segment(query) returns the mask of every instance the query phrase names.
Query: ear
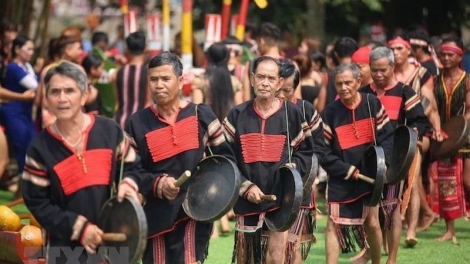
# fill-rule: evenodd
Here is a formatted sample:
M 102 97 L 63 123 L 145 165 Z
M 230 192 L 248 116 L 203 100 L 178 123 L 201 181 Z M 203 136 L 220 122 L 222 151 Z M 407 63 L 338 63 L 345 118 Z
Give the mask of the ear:
M 181 90 L 182 90 L 182 89 L 184 85 L 184 78 L 182 74 L 181 76 L 180 76 L 177 78 L 178 82 L 178 89 Z
M 278 81 L 278 83 L 276 91 L 280 91 L 278 90 L 283 86 L 285 79 L 282 77 L 280 77 Z
M 253 88 L 254 86 L 255 80 L 254 73 L 251 72 L 250 75 L 250 83 Z
M 80 103 L 82 107 L 84 107 L 86 102 L 87 102 L 89 96 L 91 91 L 91 89 L 97 89 L 92 86 L 93 85 L 88 85 L 84 92 L 82 94 L 80 99 Z

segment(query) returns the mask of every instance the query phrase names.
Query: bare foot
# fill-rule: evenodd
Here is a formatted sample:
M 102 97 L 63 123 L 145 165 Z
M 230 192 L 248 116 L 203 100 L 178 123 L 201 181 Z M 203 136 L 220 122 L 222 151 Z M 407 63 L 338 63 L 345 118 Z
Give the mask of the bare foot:
M 407 247 L 412 248 L 418 243 L 418 239 L 414 237 L 410 237 L 405 239 L 405 243 Z
M 447 231 L 447 232 L 442 235 L 442 236 L 435 239 L 435 241 L 439 241 L 440 242 L 452 240 L 455 236 L 451 233 Z
M 353 257 L 350 258 L 351 263 L 354 264 L 365 264 L 370 260 L 369 251 L 366 249 L 362 249 L 358 254 Z
M 417 231 L 419 232 L 427 230 L 434 222 L 436 220 L 437 216 L 437 214 L 434 214 L 430 215 L 424 215 L 420 224 L 421 225 L 417 227 Z

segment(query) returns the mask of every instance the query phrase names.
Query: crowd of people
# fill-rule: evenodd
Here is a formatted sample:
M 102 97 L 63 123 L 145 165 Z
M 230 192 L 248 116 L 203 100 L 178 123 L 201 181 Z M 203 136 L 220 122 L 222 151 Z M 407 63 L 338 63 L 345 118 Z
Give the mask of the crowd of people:
M 177 187 L 175 179 L 186 170 L 194 170 L 202 158 L 208 155 L 223 155 L 235 163 L 241 175 L 241 186 L 238 199 L 233 209 L 236 225 L 232 263 L 300 263 L 307 258 L 314 240 L 316 196 L 325 194 L 327 221 L 325 235 L 326 263 L 337 263 L 340 253 L 358 252 L 351 263 L 380 263 L 382 249 L 387 253 L 387 264 L 396 264 L 402 230 L 406 228 L 405 245 L 411 248 L 418 243 L 417 232 L 425 230 L 441 217 L 446 223 L 446 230 L 436 240 L 457 242 L 455 220 L 466 216 L 470 196 L 469 141 L 451 158 L 438 158 L 430 147 L 432 141 L 443 142 L 455 131 L 443 131 L 442 126 L 455 116 L 470 118 L 470 76 L 463 67 L 466 51 L 461 39 L 454 35 L 446 36 L 436 47 L 423 29 L 404 34 L 391 36 L 386 42 L 372 41 L 360 44 L 352 37 L 341 37 L 323 50 L 319 39 L 303 38 L 297 50 L 287 52 L 283 46 L 281 30 L 273 23 L 263 23 L 255 29 L 249 28 L 244 41 L 231 36 L 203 51 L 198 47 L 193 48 L 195 66 L 206 69 L 192 81 L 188 101 L 181 99 L 185 82 L 178 44 L 172 52 L 163 52 L 151 58 L 147 55 L 145 34 L 141 32 L 130 33 L 125 39 L 125 52 L 112 48 L 105 32 L 93 32 L 90 50 L 85 53 L 80 28 L 72 26 L 65 28 L 59 36 L 50 40 L 46 60 L 36 59 L 32 66 L 35 48 L 32 40 L 17 31 L 12 23 L 5 23 L 1 32 L 2 70 L 0 93 L 0 120 L 4 130 L 0 130 L 0 172 L 3 188 L 14 188 L 15 178 L 5 173 L 9 161 L 9 145 L 13 151 L 21 180 L 18 195 L 22 195 L 28 208 L 48 234 L 48 246 L 83 247 L 80 264 L 94 257 L 104 234 L 97 225 L 99 211 L 115 185 L 118 199 L 129 196 L 142 202 L 149 226 L 147 247 L 143 256 L 143 263 L 203 263 L 214 224 L 193 220 L 184 213 L 182 205 L 188 186 Z M 385 184 L 379 205 L 370 205 L 373 186 L 360 178 L 368 171 L 365 157 L 372 145 L 383 149 L 386 166 L 392 166 L 392 156 L 405 154 L 394 152 L 394 130 L 405 124 L 416 133 L 419 162 L 417 171 L 396 184 Z M 265 214 L 279 209 L 280 201 L 264 201 L 264 194 L 279 193 L 282 167 L 297 170 L 306 184 L 300 212 L 291 228 L 284 232 L 270 230 L 265 223 Z M 309 180 L 314 154 L 321 167 L 312 184 Z M 66 263 L 66 256 L 58 256 L 57 263 Z M 323 193 L 318 191 L 320 186 L 326 186 Z

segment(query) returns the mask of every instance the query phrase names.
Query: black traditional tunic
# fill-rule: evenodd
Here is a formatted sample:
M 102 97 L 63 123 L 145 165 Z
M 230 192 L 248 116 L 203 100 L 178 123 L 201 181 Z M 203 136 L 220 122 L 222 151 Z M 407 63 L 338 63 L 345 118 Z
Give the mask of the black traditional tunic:
M 265 212 L 273 211 L 279 208 L 282 195 L 280 174 L 278 169 L 289 162 L 295 163 L 298 171 L 305 181 L 310 171 L 313 152 L 313 140 L 309 139 L 311 135 L 311 129 L 303 117 L 302 110 L 292 102 L 284 102 L 280 108 L 270 116 L 263 118 L 256 107 L 256 101 L 253 99 L 235 107 L 230 111 L 224 122 L 225 135 L 236 156 L 238 167 L 242 175 L 242 187 L 240 191 L 240 197 L 234 207 L 234 211 L 238 218 L 236 228 L 234 252 L 231 263 L 235 263 L 235 256 L 242 256 L 243 263 L 251 263 L 251 255 L 255 263 L 261 263 L 268 237 L 261 238 L 261 230 Z M 254 204 L 246 199 L 246 194 L 253 185 L 257 185 L 264 194 L 274 194 L 279 198 L 274 202 L 264 202 L 260 204 Z M 290 162 L 288 151 L 292 153 Z
M 316 210 L 316 206 L 314 194 L 312 191 L 312 181 L 307 186 L 305 181 L 304 183 L 304 194 L 301 209 L 296 220 L 289 231 L 286 248 L 286 257 L 285 264 L 289 264 L 293 263 L 296 250 L 300 250 L 302 260 L 306 260 L 310 251 L 311 246 L 314 242 L 314 236 L 313 234 L 316 227 L 316 218 L 314 217 L 315 213 L 312 213 L 311 210 Z M 322 121 L 320 115 L 309 101 L 294 98 L 293 101 L 301 109 L 304 119 L 307 121 L 311 136 L 309 139 L 312 140 L 313 150 L 318 160 L 319 165 L 329 150 L 330 149 L 326 148 Z M 309 175 L 305 175 L 305 179 L 308 179 Z M 300 240 L 300 248 L 297 247 Z M 312 177 L 316 177 L 318 175 L 312 175 Z
M 398 82 L 395 86 L 386 89 L 383 95 L 379 96 L 380 101 L 384 107 L 392 125 L 395 128 L 400 125 L 406 125 L 409 127 L 417 127 L 419 139 L 431 128 L 429 122 L 420 103 L 420 99 L 415 91 L 411 87 L 400 82 Z M 370 84 L 361 88 L 358 92 L 367 93 L 371 93 L 377 96 L 376 88 Z
M 428 119 L 420 102 L 420 99 L 416 93 L 411 87 L 400 82 L 398 82 L 395 86 L 387 88 L 379 98 L 380 101 L 385 108 L 391 123 L 394 128 L 401 125 L 406 125 L 412 128 L 417 128 L 419 140 L 424 134 L 431 129 Z M 381 224 L 385 229 L 390 230 L 393 224 L 392 217 L 393 213 L 398 207 L 398 205 L 402 199 L 401 195 L 404 188 L 411 188 L 412 186 L 408 185 L 406 180 L 404 186 L 399 183 L 395 184 L 385 184 L 383 192 L 383 201 L 382 206 L 387 213 L 381 218 L 385 221 Z M 365 93 L 370 93 L 377 96 L 377 90 L 373 84 L 362 87 L 359 91 Z M 394 153 L 394 155 L 404 155 L 407 153 Z M 403 205 L 407 208 L 407 203 Z M 383 213 L 382 209 L 380 212 Z
M 84 216 L 90 223 L 97 224 L 100 212 L 106 200 L 110 197 L 112 184 L 119 182 L 119 164 L 125 152 L 123 178 L 136 188 L 141 180 L 140 171 L 140 158 L 130 146 L 129 141 L 118 124 L 111 120 L 97 116 L 89 115 L 92 120 L 91 124 L 86 128 L 83 141 L 84 146 L 83 153 L 77 153 L 65 144 L 61 138 L 51 132 L 50 127 L 43 131 L 31 142 L 27 154 L 25 168 L 23 175 L 23 197 L 28 208 L 44 229 L 48 232 L 49 244 L 51 248 L 49 263 L 65 263 L 67 258 L 54 259 L 58 253 L 55 247 L 81 247 L 80 239 L 71 241 L 74 225 L 79 215 Z M 81 256 L 80 263 L 85 263 L 87 259 L 84 248 Z
M 376 96 L 359 93 L 360 103 L 353 109 L 349 109 L 338 99 L 326 107 L 322 114 L 326 145 L 331 147 L 331 153 L 324 158 L 322 165 L 329 176 L 327 184 L 327 196 L 329 208 L 329 216 L 336 224 L 338 237 L 344 253 L 354 250 L 356 242 L 362 249 L 365 245 L 365 232 L 362 226 L 368 211 L 363 201 L 371 192 L 374 186 L 361 180 L 351 180 L 352 175 L 358 170 L 367 176 L 367 169 L 364 162 L 365 151 L 374 144 L 374 130 L 377 146 L 383 147 L 387 166 L 392 153 L 393 143 L 393 128 L 384 108 Z
M 214 155 L 223 155 L 234 161 L 233 153 L 225 139 L 221 124 L 209 106 L 203 104 L 197 105 L 190 102 L 186 107 L 179 109 L 175 123 L 170 124 L 158 114 L 153 106 L 140 110 L 130 117 L 126 130 L 132 137 L 138 148 L 138 152 L 142 159 L 142 167 L 148 171 L 140 187 L 143 194 L 148 198 L 144 208 L 148 222 L 148 232 L 149 238 L 154 238 L 148 247 L 144 257 L 144 263 L 150 263 L 150 259 L 145 260 L 147 255 L 154 256 L 153 262 L 158 263 L 175 263 L 183 263 L 201 261 L 205 260 L 203 254 L 209 241 L 212 225 L 192 221 L 188 222 L 189 218 L 181 207 L 189 184 L 182 185 L 176 198 L 170 201 L 162 196 L 160 181 L 164 176 L 179 178 L 185 170 L 193 171 L 201 160 L 209 147 Z M 185 227 L 192 226 L 186 233 L 191 233 L 190 243 L 197 248 L 190 249 L 186 243 Z M 164 237 L 172 237 L 172 241 L 165 238 L 167 242 L 159 239 Z M 195 250 L 196 256 L 186 256 L 183 252 L 193 255 Z M 156 253 L 159 249 L 166 253 Z M 193 226 L 201 224 L 201 228 Z M 199 234 L 197 229 L 204 231 Z
M 285 102 L 278 111 L 266 118 L 262 118 L 256 108 L 254 99 L 232 108 L 224 122 L 225 134 L 235 154 L 238 167 L 243 175 L 242 186 L 242 192 L 248 190 L 251 184 L 256 184 L 264 194 L 280 194 L 280 182 L 278 169 L 288 163 L 288 149 L 292 150 L 292 163 L 296 164 L 298 171 L 303 178 L 309 173 L 311 165 L 311 157 L 313 153 L 312 141 L 304 139 L 310 136 L 310 131 L 299 108 L 291 102 Z M 279 205 L 280 199 L 275 202 L 267 202 L 259 204 L 254 204 L 245 199 L 239 199 L 234 207 L 236 215 L 252 215 L 276 209 Z
M 317 158 L 320 165 L 323 160 L 323 158 L 329 150 L 325 144 L 325 140 L 323 132 L 323 127 L 322 120 L 319 114 L 311 103 L 305 100 L 299 99 L 294 99 L 293 103 L 300 107 L 303 116 L 308 125 L 309 134 L 312 136 L 307 139 L 312 139 L 313 151 Z M 311 209 L 315 207 L 315 203 L 313 195 L 303 197 L 302 207 Z M 308 175 L 303 178 L 307 180 Z

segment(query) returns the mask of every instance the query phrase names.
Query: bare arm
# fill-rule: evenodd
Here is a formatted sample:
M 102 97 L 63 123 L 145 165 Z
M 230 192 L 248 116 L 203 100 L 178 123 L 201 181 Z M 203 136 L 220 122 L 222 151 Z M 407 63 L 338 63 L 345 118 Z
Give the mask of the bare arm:
M 193 57 L 194 63 L 193 63 L 196 67 L 200 67 L 200 68 L 204 67 L 205 59 L 205 55 L 203 50 L 199 44 L 198 44 L 194 38 L 193 39 L 193 44 L 192 42 L 193 48 Z
M 425 97 L 430 101 L 429 106 L 425 109 L 425 113 L 433 129 L 432 138 L 438 142 L 442 142 L 446 137 L 441 130 L 441 126 L 439 113 L 438 111 L 436 99 L 433 92 L 434 88 L 434 81 L 431 77 L 421 88 L 421 97 Z
M 23 93 L 17 93 L 9 90 L 2 87 L 0 87 L 0 99 L 2 100 L 6 100 L 29 101 L 34 99 L 35 97 L 35 91 L 31 90 L 27 90 Z
M 322 112 L 325 107 L 327 94 L 327 82 L 326 77 L 325 79 L 326 74 L 323 74 L 322 78 L 323 80 L 320 87 L 320 91 L 316 101 L 317 101 L 315 105 L 314 105 L 316 109 L 319 113 L 323 113 Z

